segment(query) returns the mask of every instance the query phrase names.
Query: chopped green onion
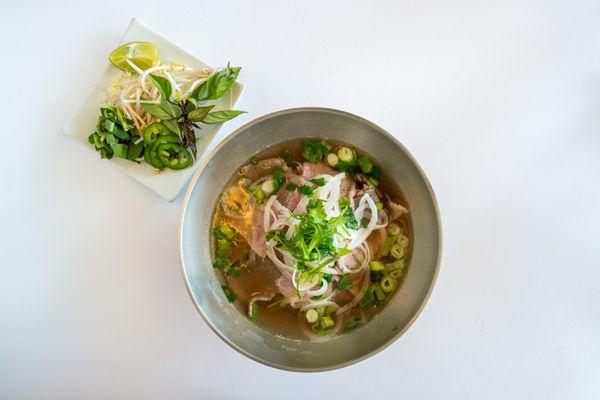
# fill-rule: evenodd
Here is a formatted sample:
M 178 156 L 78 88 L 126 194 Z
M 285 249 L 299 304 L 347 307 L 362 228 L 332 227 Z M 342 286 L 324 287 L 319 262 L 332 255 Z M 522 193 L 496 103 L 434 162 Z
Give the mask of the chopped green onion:
M 397 239 L 397 243 L 398 243 L 404 248 L 408 247 L 409 243 L 409 238 L 406 236 L 402 234 L 400 234 Z
M 369 181 L 372 185 L 377 187 L 379 184 L 379 183 L 378 179 L 371 177 L 368 178 Z
M 401 277 L 403 274 L 403 270 L 401 269 L 393 269 L 392 271 L 391 269 L 390 276 L 391 276 L 397 279 L 401 278 Z
M 321 318 L 321 324 L 322 328 L 329 328 L 333 326 L 335 324 L 332 318 L 328 316 L 325 316 Z
M 344 291 L 353 287 L 353 283 L 350 279 L 350 275 L 348 274 L 343 274 L 339 282 L 338 281 L 337 289 L 341 291 Z M 382 267 L 383 269 L 383 264 Z
M 385 266 L 387 271 L 392 270 L 399 269 L 401 270 L 405 268 L 406 264 L 405 260 L 403 259 L 398 259 L 390 263 L 386 264 Z
M 267 179 L 261 184 L 260 188 L 265 195 L 269 195 L 273 193 L 275 189 L 274 182 L 272 179 Z
M 368 174 L 372 171 L 373 167 L 373 163 L 372 162 L 369 158 L 365 156 L 360 156 L 357 161 L 359 166 L 364 173 Z
M 306 312 L 305 316 L 308 323 L 314 323 L 318 320 L 319 316 L 317 311 L 314 309 L 310 309 Z
M 381 175 L 381 168 L 378 166 L 373 166 L 371 173 L 371 176 L 376 179 L 379 179 Z
M 363 321 L 359 318 L 358 318 L 352 317 L 354 318 L 349 319 L 343 330 L 344 332 L 348 332 L 358 327 L 362 322 Z
M 334 313 L 337 309 L 337 307 L 332 305 L 327 305 L 325 309 L 325 315 L 330 315 Z
M 236 299 L 236 297 L 232 290 L 231 290 L 229 286 L 225 285 L 221 285 L 221 287 L 227 299 L 230 303 L 235 301 Z
M 232 248 L 232 243 L 226 239 L 218 239 L 217 242 L 217 249 L 220 250 L 224 250 Z
M 388 236 L 384 244 L 382 251 L 382 256 L 388 256 L 391 248 L 394 243 L 396 243 L 397 239 L 397 237 L 395 236 Z
M 373 296 L 373 286 L 369 286 L 366 291 L 365 294 L 361 300 L 359 304 L 361 308 L 369 308 L 375 305 L 375 302 Z
M 252 322 L 256 322 L 259 310 L 258 305 L 256 302 L 253 302 L 251 308 L 251 318 Z
M 339 160 L 338 156 L 334 153 L 329 153 L 326 158 L 327 164 L 328 164 L 333 167 L 336 167 L 339 161 Z
M 354 157 L 354 153 L 351 148 L 345 147 L 340 147 L 337 152 L 337 155 L 340 161 L 346 162 L 350 162 Z
M 235 232 L 234 231 L 226 222 L 220 220 L 219 225 L 219 230 L 223 235 L 226 238 L 230 240 L 235 236 Z
M 250 159 L 250 163 L 255 165 L 258 164 L 258 160 L 256 156 L 252 156 Z
M 315 309 L 318 315 L 320 316 L 324 315 L 325 311 L 325 307 L 318 307 Z
M 382 271 L 384 270 L 384 266 L 382 262 L 378 261 L 372 261 L 369 263 L 371 271 Z
M 286 186 L 286 190 L 289 191 L 293 191 L 297 189 L 298 187 L 297 185 L 292 183 L 288 183 Z
M 375 283 L 373 286 L 373 289 L 377 298 L 379 301 L 383 301 L 385 298 L 385 294 L 381 287 L 379 283 Z
M 404 248 L 398 243 L 396 243 L 391 246 L 390 251 L 391 256 L 397 259 L 399 259 L 403 257 L 404 255 Z
M 395 289 L 396 283 L 396 282 L 395 278 L 389 275 L 387 275 L 382 278 L 380 285 L 382 289 L 385 293 L 389 293 L 391 292 Z
M 255 198 L 258 204 L 261 204 L 264 200 L 264 194 L 260 187 L 255 187 L 250 189 Z
M 395 236 L 399 235 L 401 233 L 401 229 L 399 225 L 395 223 L 390 223 L 387 228 L 388 234 Z
M 376 203 L 376 208 L 378 212 L 381 212 L 383 208 L 383 203 L 379 202 Z

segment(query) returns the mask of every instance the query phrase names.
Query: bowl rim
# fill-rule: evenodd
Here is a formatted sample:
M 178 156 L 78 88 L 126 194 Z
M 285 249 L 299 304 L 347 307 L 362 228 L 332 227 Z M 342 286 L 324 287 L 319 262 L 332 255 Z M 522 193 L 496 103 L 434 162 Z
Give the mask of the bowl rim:
M 178 249 L 181 273 L 185 283 L 187 291 L 196 309 L 204 321 L 215 334 L 228 345 L 241 354 L 261 364 L 281 370 L 296 372 L 321 372 L 339 369 L 358 363 L 379 353 L 388 347 L 398 339 L 412 326 L 423 311 L 430 298 L 439 275 L 443 250 L 443 231 L 438 202 L 433 188 L 421 166 L 404 145 L 386 130 L 364 118 L 348 112 L 330 108 L 320 107 L 300 107 L 280 110 L 266 114 L 246 123 L 229 134 L 218 143 L 198 166 L 188 186 L 181 208 L 178 235 Z M 192 291 L 190 282 L 185 271 L 185 262 L 183 256 L 183 226 L 188 205 L 191 194 L 200 175 L 206 166 L 219 151 L 225 145 L 236 136 L 250 127 L 271 118 L 283 115 L 304 112 L 320 112 L 340 115 L 365 124 L 385 135 L 395 143 L 405 154 L 414 165 L 417 171 L 423 180 L 433 204 L 436 222 L 438 226 L 438 236 L 439 250 L 437 255 L 433 277 L 426 294 L 422 302 L 404 328 L 394 333 L 387 341 L 377 348 L 354 359 L 324 367 L 309 368 L 293 367 L 272 362 L 255 355 L 238 346 L 218 331 L 210 322 L 199 305 Z

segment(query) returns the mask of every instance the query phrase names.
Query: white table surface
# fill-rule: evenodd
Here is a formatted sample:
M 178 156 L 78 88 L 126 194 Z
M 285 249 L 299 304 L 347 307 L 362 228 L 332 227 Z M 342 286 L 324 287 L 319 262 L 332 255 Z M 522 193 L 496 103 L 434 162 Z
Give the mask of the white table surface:
M 208 1 L 58 2 L 14 2 L 1 6 L 0 29 L 3 39 L 1 106 L 3 147 L 0 198 L 0 399 L 368 399 L 599 399 L 600 392 L 600 3 L 596 1 L 528 1 L 244 2 Z M 105 60 L 134 16 L 214 66 L 230 60 L 244 68 L 240 79 L 248 86 L 239 107 L 250 112 L 225 126 L 218 139 L 239 125 L 270 111 L 299 106 L 326 106 L 353 112 L 377 123 L 397 136 L 421 163 L 438 195 L 444 227 L 444 254 L 441 272 L 431 299 L 415 325 L 387 350 L 357 365 L 328 373 L 302 374 L 274 370 L 244 358 L 219 340 L 198 316 L 186 292 L 179 270 L 176 235 L 182 196 L 170 204 L 99 159 L 95 153 L 61 135 L 61 130 L 105 67 Z

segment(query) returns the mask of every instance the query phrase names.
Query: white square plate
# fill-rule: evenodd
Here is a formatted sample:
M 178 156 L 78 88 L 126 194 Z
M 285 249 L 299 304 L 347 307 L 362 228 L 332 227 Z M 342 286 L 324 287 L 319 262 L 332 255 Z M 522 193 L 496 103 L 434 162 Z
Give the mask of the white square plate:
M 221 126 L 222 125 L 205 125 L 196 133 L 200 139 L 197 145 L 197 157 L 193 166 L 183 170 L 176 171 L 166 169 L 157 174 L 153 172 L 153 168 L 146 163 L 138 164 L 124 159 L 114 158 L 110 160 L 102 160 L 112 163 L 129 175 L 166 199 L 170 201 L 175 199 L 199 165 L 199 161 Z M 95 156 L 100 157 L 93 146 L 89 144 L 88 137 L 95 129 L 101 104 L 107 97 L 107 92 L 110 88 L 114 79 L 119 75 L 119 70 L 108 63 L 107 68 L 77 113 L 65 126 L 63 130 L 64 134 L 84 144 Z M 177 61 L 185 64 L 195 69 L 205 68 L 210 66 L 183 50 L 133 18 L 120 43 L 126 43 L 134 41 L 146 41 L 154 43 L 157 47 L 161 58 L 165 63 Z M 236 81 L 229 93 L 216 101 L 214 110 L 220 110 L 233 108 L 243 92 L 244 86 Z

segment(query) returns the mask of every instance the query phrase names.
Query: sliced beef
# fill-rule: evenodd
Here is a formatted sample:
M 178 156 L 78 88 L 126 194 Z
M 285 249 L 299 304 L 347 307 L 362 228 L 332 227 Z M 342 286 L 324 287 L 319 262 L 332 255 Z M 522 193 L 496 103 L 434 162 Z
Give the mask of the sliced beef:
M 270 158 L 259 161 L 257 164 L 248 164 L 242 167 L 239 172 L 241 175 L 253 181 L 263 176 L 267 175 L 272 174 L 274 169 L 277 167 L 283 168 L 284 172 L 288 170 L 289 168 L 286 163 L 282 158 L 278 157 L 273 157 L 275 158 Z

